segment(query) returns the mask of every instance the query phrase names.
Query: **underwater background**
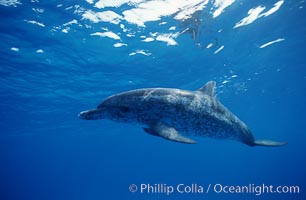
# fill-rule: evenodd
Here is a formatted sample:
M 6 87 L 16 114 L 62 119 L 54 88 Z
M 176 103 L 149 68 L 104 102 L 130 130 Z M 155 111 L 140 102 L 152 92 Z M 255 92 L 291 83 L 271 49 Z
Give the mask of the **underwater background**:
M 88 199 L 131 199 L 135 200 L 152 199 L 305 199 L 306 175 L 305 115 L 306 111 L 306 50 L 305 0 L 126 0 L 46 1 L 38 0 L 0 0 L 0 200 L 27 199 L 31 200 Z M 256 138 L 289 142 L 286 146 L 277 148 L 251 147 L 235 141 L 204 138 L 192 138 L 197 141 L 197 145 L 187 145 L 168 141 L 145 133 L 140 126 L 116 123 L 108 120 L 87 121 L 77 118 L 80 111 L 94 108 L 105 98 L 113 94 L 138 88 L 165 87 L 195 90 L 211 80 L 217 81 L 216 93 L 219 100 L 249 126 Z M 217 191 L 222 186 L 261 186 L 265 184 L 285 188 L 281 193 L 261 192 Z M 187 191 L 179 192 L 175 188 L 182 183 Z M 160 188 L 174 188 L 175 192 L 168 194 Z M 290 186 L 298 186 L 299 191 L 289 192 Z M 188 187 L 198 187 L 195 191 L 188 191 Z M 141 189 L 146 186 L 152 186 L 151 190 Z M 203 192 L 199 191 L 199 186 L 203 186 Z

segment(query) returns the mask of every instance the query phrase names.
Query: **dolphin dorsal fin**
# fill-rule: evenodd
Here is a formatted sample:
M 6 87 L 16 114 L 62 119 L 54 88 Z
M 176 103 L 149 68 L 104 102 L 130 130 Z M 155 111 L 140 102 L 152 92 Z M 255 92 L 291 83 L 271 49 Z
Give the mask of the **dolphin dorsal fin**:
M 215 97 L 215 90 L 216 82 L 214 81 L 210 81 L 208 82 L 203 86 L 196 91 L 198 91 L 202 92 L 204 94 L 208 95 L 212 97 Z

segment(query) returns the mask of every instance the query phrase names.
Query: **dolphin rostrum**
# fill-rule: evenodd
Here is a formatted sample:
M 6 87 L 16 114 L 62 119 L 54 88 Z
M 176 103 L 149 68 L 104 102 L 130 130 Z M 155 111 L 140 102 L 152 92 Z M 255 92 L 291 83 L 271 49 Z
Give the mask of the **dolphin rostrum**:
M 187 137 L 189 135 L 215 138 L 220 139 L 230 139 L 239 141 L 250 146 L 268 146 L 273 147 L 286 145 L 286 142 L 279 142 L 267 140 L 255 140 L 251 132 L 244 122 L 243 122 L 219 102 L 215 95 L 215 88 L 216 82 L 210 81 L 198 90 L 194 91 L 189 91 L 177 89 L 165 88 L 153 88 L 133 90 L 111 96 L 104 100 L 96 109 L 84 111 L 79 114 L 80 118 L 88 120 L 103 119 L 108 119 L 120 122 L 138 123 L 144 126 L 143 130 L 152 135 L 161 137 L 172 141 L 191 144 L 197 143 L 195 141 Z

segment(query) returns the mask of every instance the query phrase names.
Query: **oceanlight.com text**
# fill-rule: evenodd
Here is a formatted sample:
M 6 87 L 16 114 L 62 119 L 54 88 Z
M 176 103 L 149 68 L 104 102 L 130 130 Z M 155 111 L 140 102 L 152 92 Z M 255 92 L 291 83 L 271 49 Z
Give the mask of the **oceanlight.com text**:
M 264 194 L 299 194 L 300 190 L 300 186 L 276 186 L 263 184 L 259 185 L 252 184 L 244 185 L 239 185 L 233 186 L 235 185 L 228 186 L 230 185 L 215 184 L 212 190 L 216 193 L 225 193 L 238 194 L 243 193 L 250 194 L 254 194 L 258 196 Z

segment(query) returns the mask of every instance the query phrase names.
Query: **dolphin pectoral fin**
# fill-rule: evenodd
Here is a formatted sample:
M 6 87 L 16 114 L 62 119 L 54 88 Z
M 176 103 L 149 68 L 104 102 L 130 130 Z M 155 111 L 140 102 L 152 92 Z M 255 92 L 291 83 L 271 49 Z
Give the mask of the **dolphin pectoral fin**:
M 283 146 L 287 144 L 287 142 L 280 142 L 268 140 L 255 140 L 254 142 L 254 146 L 261 146 L 274 147 Z
M 154 136 L 159 136 L 157 133 L 149 128 L 144 128 L 143 126 L 143 130 L 147 133 Z
M 195 141 L 183 136 L 177 132 L 174 128 L 162 125 L 157 125 L 147 128 L 143 128 L 144 131 L 150 134 L 155 136 L 159 136 L 168 140 L 170 140 L 176 142 L 184 143 L 189 144 L 193 144 L 197 143 Z

